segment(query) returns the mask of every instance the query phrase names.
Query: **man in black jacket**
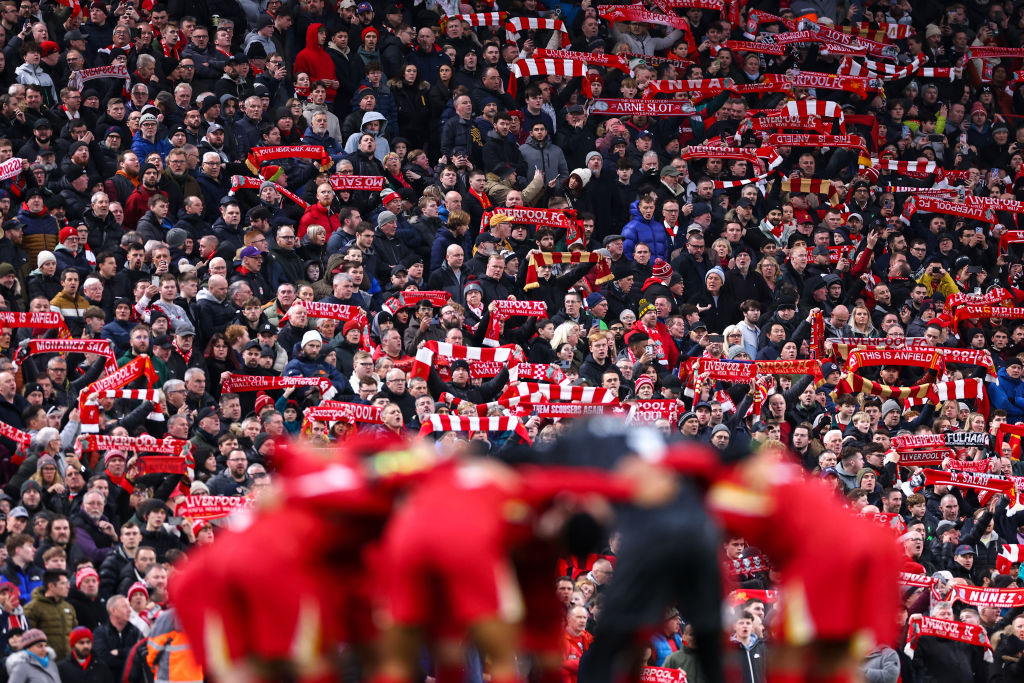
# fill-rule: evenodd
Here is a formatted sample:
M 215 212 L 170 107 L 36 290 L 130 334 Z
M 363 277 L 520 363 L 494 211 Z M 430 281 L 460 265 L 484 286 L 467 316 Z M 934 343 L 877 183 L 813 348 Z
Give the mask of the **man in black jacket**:
M 193 305 L 193 315 L 198 327 L 199 347 L 203 348 L 215 332 L 222 331 L 233 322 L 236 316 L 234 308 L 227 298 L 228 290 L 228 283 L 225 277 L 218 275 L 214 275 L 210 277 L 208 288 L 199 292 Z
M 135 644 L 143 638 L 141 632 L 129 622 L 132 612 L 127 598 L 121 595 L 116 595 L 107 601 L 108 622 L 101 625 L 94 630 L 94 643 L 93 652 L 96 657 L 105 663 L 118 680 L 120 680 L 128 655 Z

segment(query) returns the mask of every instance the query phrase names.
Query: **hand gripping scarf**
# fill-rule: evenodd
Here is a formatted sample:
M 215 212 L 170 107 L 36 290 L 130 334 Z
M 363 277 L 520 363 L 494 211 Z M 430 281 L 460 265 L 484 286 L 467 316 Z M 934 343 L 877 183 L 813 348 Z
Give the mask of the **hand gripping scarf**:
M 515 42 L 519 40 L 519 33 L 524 30 L 536 31 L 539 30 L 551 30 L 561 32 L 561 45 L 564 47 L 570 44 L 569 36 L 564 24 L 561 20 L 556 19 L 525 17 L 514 17 L 509 19 L 505 24 L 507 36 L 507 42 Z
M 496 348 L 487 348 L 455 345 L 449 343 L 430 340 L 426 342 L 417 352 L 410 376 L 428 379 L 430 367 L 434 364 L 435 354 L 451 359 L 461 359 L 469 361 L 491 361 L 505 363 L 511 366 L 523 360 L 522 353 L 516 346 L 503 346 Z
M 508 93 L 515 97 L 517 90 L 517 79 L 543 75 L 559 75 L 569 78 L 578 77 L 582 78 L 581 89 L 588 99 L 593 96 L 590 87 L 590 82 L 587 76 L 587 65 L 583 62 L 566 59 L 533 59 L 527 58 L 516 61 L 512 67 L 508 87 Z
M 927 402 L 938 403 L 950 400 L 976 400 L 978 411 L 988 420 L 990 407 L 983 379 L 971 379 L 932 383 L 926 397 L 912 397 L 907 399 L 905 403 L 908 407 L 922 405 Z
M 112 65 L 102 66 L 74 71 L 70 75 L 68 83 L 68 87 L 79 92 L 83 89 L 84 82 L 101 78 L 116 78 L 124 80 L 127 85 L 130 81 L 128 70 L 126 65 Z
M 248 189 L 259 190 L 265 182 L 270 182 L 275 185 L 275 189 L 281 194 L 289 199 L 304 209 L 308 209 L 308 203 L 296 195 L 286 188 L 274 182 L 258 178 L 239 175 L 232 175 L 230 180 L 231 184 L 231 189 L 228 194 L 232 196 L 239 189 Z
M 140 355 L 133 359 L 124 366 L 91 384 L 79 394 L 79 410 L 81 425 L 81 432 L 86 433 L 99 433 L 99 408 L 97 403 L 86 401 L 89 395 L 114 389 L 119 389 L 141 378 L 145 378 L 147 383 L 147 389 L 151 390 L 158 379 L 150 358 L 146 355 Z
M 993 662 L 992 645 L 983 626 L 970 624 L 924 616 L 920 614 L 913 614 L 909 621 L 908 641 L 904 649 L 905 654 L 912 660 L 919 640 L 922 636 L 930 636 L 955 641 L 986 648 L 984 659 L 988 662 Z
M 329 155 L 321 145 L 291 145 L 289 146 L 259 147 L 252 148 L 247 157 L 246 164 L 252 173 L 257 173 L 264 162 L 277 159 L 296 158 L 310 159 L 318 164 L 321 170 L 327 170 L 333 163 Z
M 443 291 L 404 291 L 389 299 L 384 303 L 381 309 L 393 315 L 399 310 L 408 307 L 416 306 L 421 301 L 428 301 L 435 307 L 440 307 L 445 305 L 449 301 L 451 297 L 450 293 Z
M 628 61 L 621 55 L 576 52 L 567 50 L 538 49 L 534 50 L 531 56 L 536 59 L 549 59 L 574 61 L 607 68 L 614 68 L 629 74 L 630 72 Z
M 441 431 L 470 432 L 515 432 L 522 440 L 528 444 L 532 443 L 528 433 L 523 424 L 517 417 L 464 417 L 434 414 L 429 416 L 427 420 L 421 427 L 420 435 L 424 436 L 429 433 Z
M 528 266 L 525 279 L 524 290 L 530 290 L 538 287 L 536 266 L 549 266 L 557 264 L 566 264 L 577 265 L 585 263 L 597 264 L 596 285 L 602 284 L 613 279 L 608 261 L 600 252 L 584 252 L 580 251 L 570 252 L 541 252 L 533 251 L 528 256 Z
M 547 316 L 546 304 L 542 301 L 520 300 L 496 300 L 494 309 L 491 314 L 487 330 L 482 343 L 486 346 L 495 347 L 499 345 L 498 339 L 501 322 L 515 316 L 521 316 L 541 318 Z

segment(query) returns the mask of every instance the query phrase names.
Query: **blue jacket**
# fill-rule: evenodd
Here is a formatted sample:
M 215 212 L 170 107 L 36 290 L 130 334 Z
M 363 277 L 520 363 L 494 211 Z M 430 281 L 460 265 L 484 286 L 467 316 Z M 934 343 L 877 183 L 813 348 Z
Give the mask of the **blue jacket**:
M 302 140 L 304 144 L 315 145 L 321 145 L 330 156 L 333 162 L 337 162 L 346 156 L 345 152 L 337 140 L 326 133 L 323 135 L 316 135 L 309 126 L 304 133 Z
M 306 377 L 325 377 L 330 380 L 337 390 L 341 392 L 348 390 L 346 381 L 337 368 L 320 361 L 308 361 L 299 351 L 299 356 L 288 362 L 284 370 L 284 376 L 291 377 L 299 376 Z
M 631 261 L 634 248 L 639 241 L 649 245 L 651 252 L 651 264 L 657 258 L 661 258 L 665 261 L 669 261 L 669 251 L 668 236 L 664 226 L 652 218 L 649 222 L 644 220 L 638 208 L 638 201 L 634 201 L 630 206 L 630 213 L 632 220 L 624 226 L 622 233 L 624 240 L 624 253 Z
M 651 636 L 651 644 L 653 651 L 653 657 L 656 666 L 662 666 L 666 658 L 673 652 L 682 648 L 681 634 L 677 633 L 673 637 L 675 644 L 674 650 L 670 644 L 667 637 L 660 633 Z
M 1013 423 L 1021 422 L 1024 418 L 1024 380 L 1014 380 L 1007 375 L 1005 367 L 998 370 L 998 386 L 994 383 L 988 383 L 987 388 L 991 404 L 993 408 L 1006 410 L 1007 414 L 1007 421 Z
M 152 143 L 143 138 L 140 130 L 134 134 L 131 148 L 142 163 L 147 155 L 155 151 L 159 153 L 162 159 L 166 158 L 167 153 L 171 150 L 171 143 L 166 139 L 159 139 Z

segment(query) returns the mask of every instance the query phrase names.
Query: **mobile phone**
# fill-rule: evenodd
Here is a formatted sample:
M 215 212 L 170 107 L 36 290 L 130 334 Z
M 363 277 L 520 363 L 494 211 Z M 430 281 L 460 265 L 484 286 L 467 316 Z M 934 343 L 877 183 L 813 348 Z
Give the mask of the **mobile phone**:
M 645 348 L 645 352 L 649 355 L 653 355 L 654 353 L 654 349 L 653 345 L 646 345 Z
M 983 229 L 980 227 L 976 227 L 975 229 L 975 233 L 979 235 L 983 234 Z

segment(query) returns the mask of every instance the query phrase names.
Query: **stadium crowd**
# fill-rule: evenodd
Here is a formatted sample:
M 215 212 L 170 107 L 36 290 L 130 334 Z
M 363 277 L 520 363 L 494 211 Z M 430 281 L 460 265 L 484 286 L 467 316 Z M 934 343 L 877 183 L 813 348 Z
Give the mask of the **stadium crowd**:
M 789 450 L 790 464 L 749 458 L 743 510 L 718 474 L 679 464 L 675 472 L 722 530 L 710 552 L 722 586 L 702 616 L 674 592 L 633 629 L 650 638 L 644 680 L 717 681 L 719 648 L 737 681 L 848 680 L 858 668 L 869 682 L 1024 681 L 1024 599 L 1021 592 L 1024 383 L 1024 89 L 1024 7 L 1013 3 L 660 0 L 634 5 L 528 1 L 401 4 L 350 0 L 0 1 L 0 535 L 0 676 L 16 681 L 200 680 L 167 588 L 198 546 L 231 547 L 229 526 L 298 475 L 274 455 L 289 442 L 342 449 L 366 436 L 501 461 L 558 450 L 581 417 L 605 415 L 652 428 L 670 444 L 698 444 L 730 464 L 742 453 Z M 645 575 L 618 555 L 652 533 L 632 511 L 611 531 L 570 533 L 570 548 L 523 584 L 529 614 L 557 604 L 556 666 L 531 668 L 533 680 L 590 683 L 611 676 L 602 659 L 625 640 L 624 590 Z M 838 532 L 854 515 L 903 555 L 897 626 L 881 627 L 856 603 L 888 600 L 854 542 Z M 427 545 L 401 544 L 402 534 L 428 536 L 457 481 L 412 489 L 419 520 L 394 513 L 392 557 L 429 555 Z M 507 631 L 478 629 L 473 636 L 482 652 L 453 677 L 510 683 Z M 626 509 L 620 481 L 583 480 Z M 843 566 L 829 585 L 809 548 Z M 442 657 L 424 666 L 441 683 L 454 680 Z M 385 667 L 378 683 L 398 683 L 409 672 Z M 859 628 L 882 634 L 890 640 L 866 646 Z M 807 530 L 780 541 L 767 526 Z M 180 593 L 187 629 L 197 607 Z M 254 678 L 296 681 L 271 667 Z M 410 607 L 403 627 L 424 618 Z M 667 547 L 658 560 L 688 555 Z M 454 608 L 457 627 L 474 625 Z

